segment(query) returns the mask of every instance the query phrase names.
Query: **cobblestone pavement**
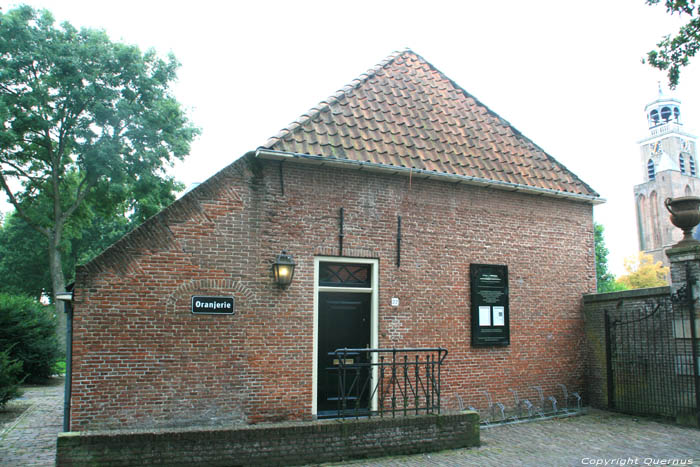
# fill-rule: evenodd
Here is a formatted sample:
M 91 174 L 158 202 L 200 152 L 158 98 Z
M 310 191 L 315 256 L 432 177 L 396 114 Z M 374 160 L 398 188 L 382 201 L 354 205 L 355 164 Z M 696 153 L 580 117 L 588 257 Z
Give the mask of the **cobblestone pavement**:
M 64 382 L 64 378 L 53 378 L 48 385 L 40 386 L 23 386 L 24 395 L 20 398 L 9 403 L 29 404 L 28 408 L 15 420 L 7 425 L 0 428 L 0 466 L 55 466 L 55 455 L 57 434 L 62 430 Z
M 404 466 L 568 466 L 595 465 L 599 466 L 660 465 L 700 465 L 700 430 L 659 423 L 651 420 L 590 409 L 587 414 L 580 416 L 482 428 L 481 433 L 481 447 L 410 456 L 405 456 L 329 465 Z
M 643 465 L 700 465 L 700 430 L 659 423 L 651 420 L 590 409 L 588 414 L 582 416 L 484 428 L 481 432 L 481 447 L 410 456 L 401 456 L 324 465 L 387 466 L 568 466 L 593 465 L 604 466 Z M 30 404 L 23 414 L 13 422 L 0 428 L 0 466 L 53 466 L 55 462 L 56 437 L 62 428 L 63 396 L 63 378 L 55 378 L 49 386 L 28 387 L 18 404 Z

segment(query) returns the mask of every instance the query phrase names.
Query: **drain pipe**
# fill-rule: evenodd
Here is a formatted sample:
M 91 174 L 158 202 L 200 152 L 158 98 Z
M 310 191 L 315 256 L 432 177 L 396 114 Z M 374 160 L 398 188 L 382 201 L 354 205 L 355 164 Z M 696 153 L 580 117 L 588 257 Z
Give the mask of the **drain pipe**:
M 73 291 L 68 291 L 64 292 L 60 292 L 56 294 L 56 300 L 64 302 L 64 311 L 66 314 L 66 369 L 65 378 L 64 401 L 63 428 L 63 432 L 70 431 L 71 388 L 72 376 L 72 329 L 73 311 L 72 307 Z M 73 283 L 66 288 L 72 289 Z

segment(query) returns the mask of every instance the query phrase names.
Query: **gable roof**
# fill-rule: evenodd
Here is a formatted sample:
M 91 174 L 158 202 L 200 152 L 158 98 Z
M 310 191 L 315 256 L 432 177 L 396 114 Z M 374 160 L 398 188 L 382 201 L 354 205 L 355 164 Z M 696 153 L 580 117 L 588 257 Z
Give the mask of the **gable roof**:
M 594 190 L 552 157 L 413 51 L 406 50 L 396 53 L 302 116 L 258 149 L 258 156 L 281 159 L 290 157 L 323 163 L 338 163 L 362 168 L 391 170 L 431 177 L 446 177 L 455 181 L 571 198 L 597 204 L 603 201 Z

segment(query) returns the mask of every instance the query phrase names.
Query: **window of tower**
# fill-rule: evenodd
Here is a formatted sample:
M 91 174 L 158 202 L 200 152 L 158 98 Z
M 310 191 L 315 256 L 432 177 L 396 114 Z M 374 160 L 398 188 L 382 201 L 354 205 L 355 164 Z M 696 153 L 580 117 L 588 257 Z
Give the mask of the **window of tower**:
M 679 120 L 680 112 L 679 108 L 674 106 L 673 113 L 675 120 Z
M 637 211 L 638 229 L 640 250 L 646 250 L 649 243 L 647 237 L 649 230 L 648 223 L 649 225 L 649 220 L 647 214 L 647 206 L 646 199 L 644 195 L 639 195 L 637 202 Z
M 695 160 L 694 156 L 690 155 L 688 159 L 689 159 L 689 167 L 690 175 L 692 176 L 696 176 L 696 167 Z
M 685 159 L 683 154 L 682 152 L 679 156 L 679 164 L 681 173 L 684 174 L 686 173 L 685 164 Z
M 661 117 L 664 121 L 668 122 L 672 113 L 671 109 L 668 107 L 663 107 L 661 110 Z
M 651 233 L 651 248 L 657 248 L 661 247 L 661 234 L 659 226 L 658 199 L 657 192 L 653 191 L 649 197 L 649 209 Z
M 657 110 L 656 109 L 651 111 L 650 116 L 651 120 L 652 120 L 654 125 L 657 125 L 659 122 L 659 114 Z
M 652 159 L 649 159 L 647 166 L 648 168 L 648 179 L 650 180 L 654 180 L 655 178 L 655 170 L 654 163 Z

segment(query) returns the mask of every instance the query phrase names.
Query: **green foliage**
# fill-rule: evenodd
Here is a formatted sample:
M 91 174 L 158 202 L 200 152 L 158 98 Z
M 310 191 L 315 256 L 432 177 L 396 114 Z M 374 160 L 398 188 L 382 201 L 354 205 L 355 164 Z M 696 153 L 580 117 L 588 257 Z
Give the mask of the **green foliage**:
M 618 291 L 629 290 L 630 286 L 629 288 L 625 283 L 618 281 L 620 280 L 616 280 L 609 283 L 606 283 L 605 285 L 599 292 L 603 293 L 608 292 L 616 292 Z
M 22 362 L 17 360 L 12 360 L 10 357 L 10 349 L 0 352 L 0 409 L 4 408 L 5 404 L 12 399 L 20 396 L 21 394 L 19 387 L 22 381 L 21 377 L 22 367 Z
M 696 16 L 700 13 L 700 8 L 696 8 L 695 0 L 665 0 L 666 11 L 670 14 L 688 15 L 690 19 L 678 32 L 675 36 L 667 35 L 657 44 L 658 48 L 647 53 L 646 61 L 652 66 L 661 70 L 668 70 L 669 87 L 673 89 L 678 85 L 681 68 L 687 66 L 690 60 L 700 49 L 700 17 Z M 658 4 L 662 0 L 647 0 L 647 4 L 652 5 Z
M 5 278 L 0 283 L 0 292 L 26 295 L 38 299 L 44 294 L 49 294 L 52 287 L 47 254 L 48 244 L 46 238 L 30 226 L 15 213 L 10 213 L 7 217 L 4 225 L 0 226 L 0 277 Z M 69 282 L 73 280 L 75 267 L 80 264 L 85 264 L 135 227 L 136 222 L 128 219 L 123 215 L 114 214 L 110 217 L 99 216 L 89 212 L 76 228 L 71 221 L 67 226 L 61 245 L 62 251 L 63 273 Z M 88 205 L 83 209 L 91 209 Z
M 63 357 L 56 334 L 56 319 L 53 313 L 53 308 L 43 306 L 36 301 L 24 296 L 11 295 L 2 293 L 0 297 L 0 348 L 9 349 L 9 360 L 16 360 L 22 363 L 21 376 L 31 382 L 39 382 L 54 375 L 56 363 Z
M 174 199 L 174 193 L 182 187 L 164 172 L 164 168 L 189 152 L 190 144 L 199 131 L 190 124 L 180 105 L 170 94 L 169 87 L 174 82 L 179 64 L 172 55 L 161 60 L 152 49 L 143 53 L 135 46 L 112 42 L 103 31 L 88 29 L 77 30 L 67 22 L 56 28 L 52 15 L 47 10 L 37 11 L 27 5 L 0 14 L 0 184 L 19 217 L 45 238 L 43 244 L 53 289 L 65 287 L 65 267 L 94 256 L 97 248 L 158 211 Z M 99 246 L 88 242 L 102 236 Z M 32 266 L 33 275 L 38 275 L 36 264 Z M 63 255 L 73 256 L 67 264 Z
M 608 262 L 607 257 L 609 253 L 604 240 L 604 228 L 601 224 L 595 223 L 594 226 L 594 239 L 595 247 L 596 269 L 597 292 L 601 293 L 622 290 L 626 290 L 623 285 L 616 283 L 614 275 L 608 271 Z
M 55 365 L 53 370 L 54 374 L 61 375 L 65 374 L 66 370 L 66 362 L 64 358 L 63 360 L 59 360 Z
M 9 214 L 0 229 L 0 275 L 3 279 L 0 283 L 0 292 L 27 295 L 38 300 L 41 296 L 43 290 L 51 291 L 51 280 L 48 269 L 48 263 L 46 255 L 47 243 L 45 238 L 16 215 Z

